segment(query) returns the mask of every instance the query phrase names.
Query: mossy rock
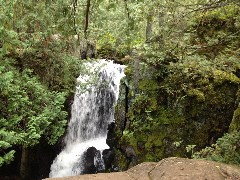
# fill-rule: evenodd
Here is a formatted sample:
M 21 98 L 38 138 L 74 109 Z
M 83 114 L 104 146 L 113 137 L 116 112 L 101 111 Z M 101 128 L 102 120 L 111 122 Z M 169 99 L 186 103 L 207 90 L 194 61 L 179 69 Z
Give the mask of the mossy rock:
M 183 156 L 185 151 L 183 146 L 179 148 L 174 145 L 174 142 L 179 140 L 185 136 L 184 131 L 183 133 L 183 128 L 179 128 L 179 127 L 178 123 L 174 125 L 159 125 L 158 131 L 156 128 L 154 131 L 138 131 L 134 132 L 126 131 L 125 132 L 122 137 L 120 143 L 123 149 L 130 147 L 134 150 L 135 154 L 135 158 L 137 159 L 137 162 L 152 161 L 158 161 L 166 156 L 181 155 Z
M 189 97 L 196 97 L 197 101 L 202 102 L 206 101 L 205 100 L 205 96 L 203 92 L 197 89 L 192 89 L 188 91 L 187 94 Z
M 157 161 L 170 156 L 190 157 L 192 155 L 187 153 L 185 149 L 187 145 L 196 145 L 195 150 L 199 150 L 213 143 L 226 132 L 227 132 L 232 119 L 233 113 L 236 108 L 237 91 L 240 81 L 233 71 L 224 70 L 214 66 L 211 62 L 197 60 L 183 63 L 176 63 L 175 66 L 170 64 L 171 73 L 163 79 L 159 80 L 147 77 L 139 79 L 138 83 L 133 87 L 134 76 L 128 77 L 129 84 L 131 84 L 128 96 L 129 103 L 127 115 L 126 119 L 129 124 L 125 129 L 123 135 L 119 137 L 118 147 L 126 158 L 130 161 L 132 166 L 135 162 L 152 161 Z M 125 150 L 127 148 L 133 149 L 135 156 L 132 160 L 126 156 Z M 239 123 L 237 110 L 235 112 L 235 118 L 232 123 L 235 128 L 239 129 Z
M 239 84 L 240 82 L 240 78 L 239 78 L 234 74 L 230 72 L 226 72 L 221 70 L 215 70 L 213 71 L 214 83 L 218 85 L 219 84 L 221 84 L 227 81 L 234 84 Z
M 230 132 L 239 131 L 240 131 L 240 107 L 238 107 L 234 112 L 233 118 L 231 123 L 229 129 Z
M 120 171 L 124 171 L 128 169 L 128 166 L 130 162 L 124 155 L 120 150 L 116 149 L 114 150 L 115 152 L 115 159 L 113 163 L 113 166 L 118 167 L 119 172 Z
M 139 89 L 143 91 L 147 91 L 149 92 L 153 91 L 153 92 L 158 90 L 160 89 L 159 86 L 158 82 L 154 80 L 148 79 L 143 79 L 145 80 L 141 80 L 139 83 Z

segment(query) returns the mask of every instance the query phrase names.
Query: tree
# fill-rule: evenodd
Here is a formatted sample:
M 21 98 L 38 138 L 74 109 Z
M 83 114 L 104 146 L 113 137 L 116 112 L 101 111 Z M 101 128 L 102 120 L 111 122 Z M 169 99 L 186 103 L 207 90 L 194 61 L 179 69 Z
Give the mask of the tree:
M 87 1 L 86 10 L 85 15 L 86 13 L 85 17 L 85 21 L 84 32 L 84 36 L 87 40 L 87 33 L 89 22 L 90 8 L 90 4 L 91 6 L 90 2 L 92 1 L 88 0 Z
M 65 98 L 65 93 L 50 91 L 39 82 L 32 74 L 30 70 L 25 70 L 20 72 L 11 66 L 7 61 L 11 61 L 11 59 L 7 59 L 0 62 L 0 98 L 1 102 L 0 107 L 0 129 L 1 127 L 0 135 L 1 139 L 0 144 L 0 152 L 2 157 L 0 157 L 0 166 L 4 163 L 8 163 L 13 160 L 14 150 L 16 146 L 20 146 L 22 149 L 21 171 L 25 172 L 25 164 L 27 156 L 27 147 L 33 146 L 39 143 L 42 138 L 45 138 L 49 144 L 54 144 L 60 136 L 64 133 L 64 129 L 66 122 L 67 113 L 63 110 Z
M 1 20 L 0 31 L 0 108 L 0 166 L 13 160 L 15 151 L 22 152 L 20 172 L 22 179 L 26 178 L 26 173 L 28 157 L 28 148 L 36 145 L 42 141 L 46 141 L 50 144 L 54 144 L 64 132 L 66 123 L 67 113 L 64 109 L 64 104 L 67 96 L 74 91 L 75 79 L 79 66 L 78 60 L 71 55 L 68 48 L 68 37 L 73 31 L 71 22 L 72 19 L 69 20 L 70 12 L 68 2 L 60 0 L 52 1 L 43 1 L 39 2 L 35 1 L 11 1 L 1 0 L 0 5 Z M 55 33 L 61 34 L 62 41 L 51 39 Z

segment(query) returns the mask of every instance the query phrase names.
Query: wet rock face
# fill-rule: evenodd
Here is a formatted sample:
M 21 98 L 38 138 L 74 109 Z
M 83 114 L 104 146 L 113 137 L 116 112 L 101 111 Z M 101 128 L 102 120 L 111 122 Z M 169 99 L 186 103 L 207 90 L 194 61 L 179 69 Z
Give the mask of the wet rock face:
M 103 172 L 105 168 L 104 165 L 103 161 L 101 157 L 101 152 L 94 147 L 89 147 L 83 155 L 82 160 L 82 161 L 84 165 L 83 169 L 81 173 L 82 174 L 94 174 L 99 172 Z
M 103 150 L 102 154 L 102 158 L 104 162 L 105 170 L 115 171 L 112 167 L 112 162 L 114 161 L 115 155 L 116 155 L 114 150 L 113 148 L 117 143 L 114 131 L 115 129 L 115 122 L 110 122 L 112 123 L 108 124 L 108 129 L 106 130 L 108 130 L 106 142 L 107 144 L 110 148 L 111 149 L 107 149 Z
M 105 169 L 112 169 L 112 166 L 111 165 L 113 161 L 115 156 L 115 152 L 114 151 L 109 149 L 105 149 L 102 154 L 102 157 L 104 161 L 105 167 Z
M 117 142 L 116 141 L 115 134 L 114 133 L 115 127 L 115 123 L 113 122 L 108 125 L 108 129 L 106 130 L 108 130 L 106 143 L 107 143 L 107 144 L 110 148 L 110 149 L 114 147 L 114 144 L 115 146 Z
M 116 98 L 114 93 L 112 90 L 104 88 L 104 84 L 103 86 L 103 89 L 99 89 L 99 91 L 97 95 L 98 99 L 97 97 L 96 103 L 99 107 L 98 112 L 98 116 L 99 120 L 98 127 L 99 128 L 97 132 L 97 134 L 104 134 L 106 130 L 108 127 L 108 121 L 105 120 L 110 119 L 111 119 L 112 113 L 114 112 L 114 108 L 113 106 Z M 102 74 L 103 78 L 104 79 L 106 75 Z

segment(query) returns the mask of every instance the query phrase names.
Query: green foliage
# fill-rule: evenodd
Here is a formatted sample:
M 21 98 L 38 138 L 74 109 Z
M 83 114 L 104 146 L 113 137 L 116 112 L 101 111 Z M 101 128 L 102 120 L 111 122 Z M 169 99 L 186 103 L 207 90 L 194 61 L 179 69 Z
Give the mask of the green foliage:
M 223 137 L 218 139 L 217 142 L 210 147 L 207 147 L 198 152 L 195 152 L 193 155 L 194 158 L 206 159 L 221 162 L 231 164 L 235 164 L 240 165 L 240 143 L 239 145 L 240 139 L 240 131 L 236 131 L 231 133 L 226 133 Z
M 4 58 L 4 56 L 15 58 L 15 67 L 22 70 L 25 69 L 31 69 L 34 75 L 36 75 L 40 78 L 41 82 L 47 86 L 52 90 L 59 91 L 65 91 L 72 92 L 75 85 L 75 79 L 78 74 L 79 66 L 79 59 L 72 56 L 73 52 L 71 45 L 74 39 L 71 35 L 73 34 L 73 30 L 71 22 L 71 17 L 69 20 L 70 11 L 68 2 L 60 0 L 57 0 L 49 2 L 43 1 L 44 2 L 14 1 L 11 2 L 3 0 L 0 5 L 1 13 L 1 20 L 0 35 L 1 39 L 0 44 L 0 56 Z
M 0 168 L 4 163 L 9 164 L 14 158 L 15 151 L 13 150 L 10 151 L 3 155 L 5 156 L 1 157 L 0 158 Z
M 193 30 L 196 33 L 192 33 L 190 42 L 194 45 L 194 48 L 196 48 L 196 52 L 203 55 L 207 56 L 209 58 L 214 58 L 223 52 L 230 55 L 235 52 L 228 47 L 236 48 L 234 47 L 239 46 L 239 42 L 238 38 L 240 31 L 238 23 L 240 22 L 238 17 L 240 12 L 239 7 L 234 3 L 229 3 L 229 4 L 218 8 L 214 8 L 205 12 L 201 12 L 197 13 L 192 25 Z
M 57 140 L 64 132 L 64 127 L 66 123 L 66 119 L 67 113 L 63 110 L 66 93 L 62 93 L 51 91 L 41 84 L 37 78 L 33 77 L 31 71 L 26 69 L 21 73 L 8 63 L 12 59 L 6 59 L 0 62 L 0 98 L 1 102 L 0 107 L 0 125 L 1 129 L 0 134 L 1 139 L 0 144 L 2 158 L 1 163 L 5 162 L 8 163 L 13 159 L 14 150 L 11 150 L 13 144 L 14 145 L 33 146 L 40 142 L 41 137 L 45 137 L 50 144 L 54 144 Z M 8 152 L 5 154 L 5 148 Z
M 140 156 L 141 161 L 157 161 L 163 157 L 163 148 L 164 150 L 163 143 L 164 135 L 160 136 L 159 132 L 157 131 L 152 130 L 151 132 L 147 132 L 143 133 L 144 131 L 142 131 L 139 135 L 139 132 L 135 132 L 125 131 L 124 132 L 123 136 L 122 136 L 120 141 L 122 145 L 127 145 L 133 148 L 137 156 Z
M 8 163 L 13 160 L 16 147 L 21 146 L 27 147 L 36 145 L 43 139 L 50 144 L 56 143 L 59 137 L 64 133 L 65 129 L 67 113 L 64 106 L 65 100 L 74 90 L 76 79 L 81 68 L 79 58 L 73 56 L 74 52 L 72 45 L 74 40 L 72 35 L 76 33 L 73 21 L 70 17 L 72 12 L 68 1 L 59 0 L 49 1 L 13 1 L 1 0 L 0 3 L 0 85 L 0 129 L 0 166 L 4 163 Z
M 196 97 L 197 101 L 200 102 L 204 102 L 205 101 L 205 97 L 203 92 L 202 92 L 197 89 L 192 89 L 188 91 L 187 94 L 189 97 Z
M 130 55 L 132 60 L 128 63 L 127 73 L 129 92 L 129 99 L 130 105 L 128 111 L 128 126 L 121 139 L 120 146 L 130 146 L 134 148 L 138 158 L 142 161 L 147 160 L 155 160 L 164 156 L 169 156 L 169 151 L 182 156 L 188 155 L 185 148 L 186 144 L 196 144 L 188 146 L 188 150 L 194 152 L 198 148 L 202 148 L 211 143 L 221 136 L 228 130 L 231 120 L 233 112 L 236 108 L 237 92 L 239 88 L 239 72 L 240 68 L 239 57 L 239 6 L 234 2 L 221 1 L 220 3 L 205 1 L 201 1 L 201 3 L 194 1 L 171 1 L 157 2 L 142 1 L 138 4 L 138 8 L 143 3 L 148 3 L 148 7 L 136 10 L 132 15 L 133 16 L 139 13 L 139 11 L 146 10 L 141 17 L 145 19 L 145 29 L 147 26 L 147 16 L 151 16 L 152 33 L 148 42 L 135 46 L 133 51 Z M 181 138 L 183 141 L 177 151 L 171 144 Z M 234 125 L 235 131 L 238 126 L 238 111 L 234 111 L 236 116 Z M 127 4 L 130 6 L 135 3 L 132 1 Z M 145 34 L 141 33 L 141 37 L 145 38 Z
M 76 78 L 79 74 L 81 64 L 80 63 L 79 59 L 66 53 L 62 46 L 54 42 L 46 49 L 44 46 L 36 44 L 32 47 L 30 52 L 26 52 L 21 56 L 17 65 L 27 69 L 31 69 L 35 75 L 39 77 L 41 82 L 47 86 L 52 90 L 57 91 L 73 92 L 74 86 L 75 88 Z
M 105 33 L 99 36 L 99 38 L 97 42 L 97 48 L 98 56 L 102 58 L 106 58 L 109 59 L 113 58 L 114 59 L 119 58 L 123 58 L 125 54 L 127 54 L 129 50 L 124 41 L 125 40 L 118 40 L 116 36 L 115 38 L 109 31 L 109 33 Z
M 194 148 L 197 146 L 195 145 L 187 145 L 186 147 L 186 151 L 189 152 L 191 152 L 192 155 L 194 151 Z
M 224 84 L 230 84 L 233 86 L 237 87 L 239 83 L 239 77 L 237 77 L 235 73 L 237 72 L 240 66 L 239 62 L 235 58 L 229 59 L 224 60 L 219 58 L 215 61 L 205 59 L 198 56 L 195 56 L 187 58 L 181 62 L 175 63 L 171 63 L 168 68 L 171 73 L 165 78 L 165 82 L 162 87 L 169 95 L 173 94 L 178 97 L 185 96 L 196 98 L 198 102 L 205 102 L 207 99 L 211 101 L 216 103 L 220 101 L 220 102 L 224 102 L 224 99 L 219 99 L 219 101 L 215 101 L 213 98 L 217 93 L 215 87 L 224 86 Z M 209 96 L 211 93 L 211 97 Z
M 146 86 L 146 89 L 145 87 L 143 92 L 153 94 L 150 96 L 146 95 L 148 94 L 137 95 L 132 103 L 128 113 L 128 117 L 131 123 L 130 126 L 130 130 L 133 132 L 150 132 L 155 130 L 159 128 L 159 126 L 165 124 L 165 125 L 170 124 L 180 124 L 185 122 L 185 118 L 180 114 L 175 111 L 165 107 L 157 101 L 158 96 L 156 94 L 157 90 L 155 86 Z M 139 88 L 144 87 L 143 85 L 147 82 L 142 81 Z M 150 80 L 147 84 L 152 83 Z

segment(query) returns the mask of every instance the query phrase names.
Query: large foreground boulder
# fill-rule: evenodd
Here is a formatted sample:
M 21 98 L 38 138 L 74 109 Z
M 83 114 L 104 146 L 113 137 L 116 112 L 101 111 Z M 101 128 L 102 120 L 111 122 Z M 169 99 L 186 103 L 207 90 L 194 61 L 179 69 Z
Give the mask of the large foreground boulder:
M 225 164 L 221 163 L 203 160 L 199 160 L 180 158 L 173 157 L 164 159 L 157 163 L 153 162 L 146 162 L 138 165 L 124 172 L 110 173 L 103 173 L 91 175 L 84 175 L 72 177 L 59 178 L 45 179 L 48 180 L 137 180 L 160 180 L 162 179 L 169 180 L 226 180 L 230 179 L 235 180 L 240 180 L 240 167 Z

